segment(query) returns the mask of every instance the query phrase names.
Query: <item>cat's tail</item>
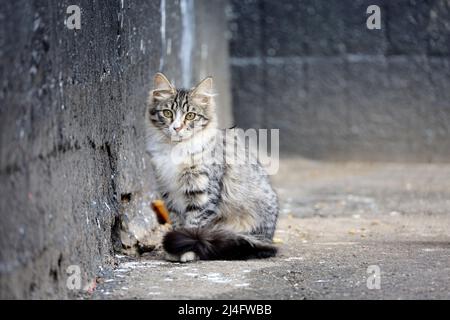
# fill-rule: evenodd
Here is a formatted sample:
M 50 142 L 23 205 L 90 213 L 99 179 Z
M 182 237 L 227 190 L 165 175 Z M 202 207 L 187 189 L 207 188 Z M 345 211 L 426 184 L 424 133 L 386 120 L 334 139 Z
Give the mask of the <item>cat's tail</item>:
M 187 252 L 193 252 L 202 260 L 241 260 L 257 258 L 259 259 L 272 257 L 276 255 L 277 251 L 276 247 L 267 242 L 259 240 L 250 236 L 234 233 L 230 231 L 219 229 L 189 228 L 182 228 L 167 232 L 163 239 L 163 247 L 167 253 L 174 255 L 181 255 Z

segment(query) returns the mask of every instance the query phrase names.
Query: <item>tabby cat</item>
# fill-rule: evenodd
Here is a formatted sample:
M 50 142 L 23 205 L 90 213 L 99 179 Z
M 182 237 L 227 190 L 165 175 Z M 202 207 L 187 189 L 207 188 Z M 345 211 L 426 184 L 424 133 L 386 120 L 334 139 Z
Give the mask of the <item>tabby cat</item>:
M 173 228 L 164 236 L 163 245 L 169 260 L 184 262 L 200 259 L 205 260 L 228 260 L 272 257 L 277 253 L 277 248 L 271 244 L 278 216 L 278 200 L 265 171 L 258 161 L 228 161 L 224 154 L 228 152 L 225 144 L 230 143 L 224 130 L 218 130 L 217 118 L 211 76 L 205 79 L 192 89 L 176 89 L 163 74 L 157 73 L 154 78 L 154 89 L 150 91 L 146 116 L 148 124 L 147 150 L 151 156 L 159 191 L 169 210 Z M 241 149 L 236 152 L 238 158 L 255 159 L 255 154 L 242 144 L 236 143 Z M 231 139 L 232 144 L 240 141 L 237 135 Z

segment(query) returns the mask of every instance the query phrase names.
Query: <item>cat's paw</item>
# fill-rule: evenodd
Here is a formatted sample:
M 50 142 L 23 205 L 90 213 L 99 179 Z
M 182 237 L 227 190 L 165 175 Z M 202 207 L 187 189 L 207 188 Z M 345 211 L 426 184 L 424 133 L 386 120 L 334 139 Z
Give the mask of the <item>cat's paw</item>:
M 187 252 L 181 255 L 179 261 L 183 263 L 188 262 L 194 261 L 197 260 L 198 257 L 197 256 L 194 252 L 190 251 L 191 252 Z
M 167 253 L 166 252 L 164 259 L 165 257 L 165 260 L 172 262 L 179 262 L 180 260 L 180 256 Z
M 167 253 L 165 255 L 165 260 L 172 262 L 180 262 L 184 263 L 193 261 L 198 260 L 198 258 L 196 254 L 194 252 L 190 251 L 185 253 L 180 256 Z

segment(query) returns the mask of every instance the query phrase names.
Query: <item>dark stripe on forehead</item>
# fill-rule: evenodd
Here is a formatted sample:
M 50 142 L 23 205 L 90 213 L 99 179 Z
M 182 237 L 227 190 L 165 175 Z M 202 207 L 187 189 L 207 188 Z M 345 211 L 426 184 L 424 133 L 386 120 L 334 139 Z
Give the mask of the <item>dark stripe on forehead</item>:
M 186 95 L 185 91 L 180 91 L 180 99 L 179 104 L 183 104 L 183 103 L 185 99 Z
M 179 90 L 179 92 L 181 100 L 184 100 L 188 95 L 188 91 L 187 91 L 183 89 L 181 90 Z
M 171 108 L 173 111 L 176 107 L 177 108 L 178 105 L 179 93 L 178 91 L 177 94 L 176 94 L 173 102 Z
M 176 109 L 180 109 L 184 110 L 186 102 L 187 96 L 187 91 L 183 90 L 178 90 L 175 96 L 173 105 L 171 107 L 172 110 Z
M 189 103 L 188 96 L 186 95 L 183 102 L 182 109 L 184 111 L 189 111 Z

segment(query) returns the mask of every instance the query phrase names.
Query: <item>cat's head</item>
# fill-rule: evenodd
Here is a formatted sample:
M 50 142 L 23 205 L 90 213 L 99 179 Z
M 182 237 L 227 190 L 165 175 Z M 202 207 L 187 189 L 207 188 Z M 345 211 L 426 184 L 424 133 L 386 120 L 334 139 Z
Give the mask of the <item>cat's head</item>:
M 148 101 L 149 105 L 147 116 L 150 121 L 150 125 L 157 129 L 167 137 L 173 141 L 179 141 L 188 139 L 197 133 L 207 129 L 215 129 L 216 123 L 216 118 L 215 107 L 212 89 L 212 78 L 208 77 L 201 81 L 198 85 L 193 88 L 188 90 L 175 88 L 163 74 L 157 73 L 154 78 L 154 88 L 150 92 Z

